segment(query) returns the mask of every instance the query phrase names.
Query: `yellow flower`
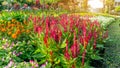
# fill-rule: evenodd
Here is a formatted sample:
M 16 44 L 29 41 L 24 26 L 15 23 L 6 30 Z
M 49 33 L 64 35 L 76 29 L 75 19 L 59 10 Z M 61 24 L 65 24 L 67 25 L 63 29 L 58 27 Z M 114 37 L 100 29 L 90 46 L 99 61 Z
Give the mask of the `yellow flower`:
M 10 21 L 6 22 L 8 23 L 8 27 L 11 23 Z

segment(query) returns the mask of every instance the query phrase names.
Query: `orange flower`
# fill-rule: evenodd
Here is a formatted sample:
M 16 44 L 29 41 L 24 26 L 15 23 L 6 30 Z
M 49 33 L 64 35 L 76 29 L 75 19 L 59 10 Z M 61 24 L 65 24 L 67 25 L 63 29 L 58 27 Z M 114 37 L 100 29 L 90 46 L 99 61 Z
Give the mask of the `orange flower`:
M 16 26 L 14 25 L 16 24 L 11 24 L 12 27 Z
M 16 34 L 20 34 L 20 29 L 17 29 Z
M 25 30 L 23 28 L 21 32 L 25 32 Z
M 5 28 L 2 28 L 1 31 L 4 32 L 6 31 Z
M 24 28 L 24 26 L 19 26 L 22 28 Z
M 20 25 L 20 22 L 17 22 L 17 25 Z
M 12 21 L 12 23 L 16 21 L 15 19 L 12 19 L 11 23 Z
M 4 25 L 5 24 L 1 24 L 2 28 Z
M 8 32 L 8 35 L 11 35 L 12 33 L 13 32 Z
M 31 30 L 26 30 L 26 33 L 29 33 L 30 31 Z
M 12 38 L 15 39 L 17 38 L 17 34 L 12 34 Z
M 22 22 L 26 25 L 27 25 L 27 21 L 25 20 Z

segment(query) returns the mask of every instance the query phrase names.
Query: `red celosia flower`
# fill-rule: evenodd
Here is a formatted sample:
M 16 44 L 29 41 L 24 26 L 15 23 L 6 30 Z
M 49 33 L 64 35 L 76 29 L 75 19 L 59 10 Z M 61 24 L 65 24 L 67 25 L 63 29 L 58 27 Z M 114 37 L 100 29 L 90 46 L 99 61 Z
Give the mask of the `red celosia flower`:
M 48 37 L 46 35 L 44 38 L 44 43 L 48 49 Z
M 74 64 L 73 63 L 72 68 L 76 68 Z
M 46 17 L 45 21 L 46 23 L 46 28 L 50 28 L 50 17 Z
M 85 59 L 86 51 L 85 49 L 84 52 L 82 54 L 82 66 L 84 66 Z
M 58 36 L 60 42 L 62 35 L 62 33 L 59 29 L 58 32 Z
M 70 49 L 71 49 L 73 59 L 74 58 L 78 57 L 77 56 L 76 48 L 77 50 L 76 46 L 77 48 L 77 44 L 73 44 Z
M 86 48 L 88 43 L 87 38 L 87 32 L 86 25 L 86 21 L 83 21 L 83 27 L 82 25 L 83 35 L 83 44 L 85 50 Z
M 74 32 L 73 44 L 70 49 L 71 49 L 72 57 L 75 58 L 78 56 L 79 52 L 80 48 L 79 50 L 79 45 L 77 43 L 76 36 L 76 32 Z
M 68 51 L 68 39 L 66 42 L 66 48 L 64 54 L 65 57 L 68 61 L 70 59 L 70 55 Z
M 39 5 L 40 1 L 38 0 L 36 0 L 35 4 L 36 2 L 36 5 Z
M 53 38 L 57 43 L 59 41 L 57 32 L 54 30 L 56 29 L 50 31 L 51 38 Z
M 96 49 L 96 39 L 95 39 L 93 44 L 93 48 Z
M 39 35 L 42 31 L 42 27 L 41 26 L 37 26 L 39 27 L 36 27 L 35 32 L 37 32 Z
M 95 50 L 96 46 L 97 36 L 98 36 L 96 30 L 93 35 L 94 39 L 93 47 Z
M 50 56 L 54 55 L 53 54 L 53 51 L 50 51 Z

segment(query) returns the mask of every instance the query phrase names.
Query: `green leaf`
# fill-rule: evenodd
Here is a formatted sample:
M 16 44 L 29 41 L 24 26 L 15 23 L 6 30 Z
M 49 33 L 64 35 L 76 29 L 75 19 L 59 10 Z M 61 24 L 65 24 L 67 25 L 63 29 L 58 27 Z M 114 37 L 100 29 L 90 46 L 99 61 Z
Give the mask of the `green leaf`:
M 61 48 L 65 48 L 66 46 L 66 38 L 61 45 L 60 49 Z
M 40 54 L 36 54 L 32 56 L 35 58 L 36 58 L 40 59 L 46 56 L 47 55 L 43 55 L 39 53 Z
M 91 55 L 91 58 L 95 60 L 99 60 L 103 59 L 103 58 L 99 56 L 94 54 L 95 55 Z
M 46 61 L 45 57 L 44 59 L 43 57 L 42 60 L 38 63 L 40 64 L 44 64 Z
M 97 46 L 95 47 L 100 48 L 104 48 L 104 45 L 102 44 L 97 44 Z
M 61 66 L 57 66 L 59 65 L 55 66 L 55 68 L 61 68 Z
M 51 68 L 52 64 L 50 63 L 49 62 L 46 66 L 46 68 Z

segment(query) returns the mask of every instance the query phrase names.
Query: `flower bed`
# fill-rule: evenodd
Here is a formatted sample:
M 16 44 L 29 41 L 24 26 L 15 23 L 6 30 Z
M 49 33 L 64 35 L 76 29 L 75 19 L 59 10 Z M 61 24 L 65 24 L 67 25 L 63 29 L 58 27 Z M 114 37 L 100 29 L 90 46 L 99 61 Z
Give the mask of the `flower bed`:
M 111 23 L 115 21 L 115 18 L 111 17 L 99 16 L 94 16 L 96 17 L 92 17 L 91 20 L 95 21 L 94 20 L 100 21 L 99 22 L 103 28 L 107 28 Z
M 73 68 L 84 67 L 89 68 L 90 66 L 91 60 L 98 60 L 102 59 L 99 55 L 99 51 L 105 46 L 101 45 L 105 42 L 102 42 L 107 38 L 107 34 L 103 29 L 98 21 L 92 21 L 87 18 L 86 19 L 82 19 L 80 16 L 74 15 L 68 15 L 64 14 L 56 17 L 52 16 L 41 16 L 43 17 L 35 16 L 31 16 L 26 20 L 21 21 L 12 19 L 3 23 L 0 23 L 1 28 L 0 29 L 0 36 L 1 34 L 0 41 L 0 60 L 2 60 L 2 62 L 0 62 L 0 66 L 3 67 L 9 68 L 10 67 L 23 67 L 27 68 L 31 67 L 36 68 L 41 67 L 52 68 L 50 67 L 57 68 Z

